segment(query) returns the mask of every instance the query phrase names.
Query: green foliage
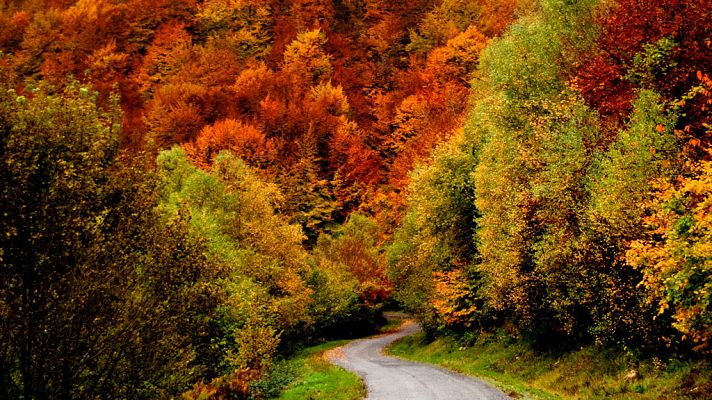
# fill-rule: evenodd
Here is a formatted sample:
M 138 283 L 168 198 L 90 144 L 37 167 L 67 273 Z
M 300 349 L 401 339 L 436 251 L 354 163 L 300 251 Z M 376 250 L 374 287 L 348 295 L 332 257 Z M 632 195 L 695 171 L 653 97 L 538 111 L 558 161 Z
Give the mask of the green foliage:
M 638 86 L 646 88 L 650 88 L 654 87 L 654 82 L 660 79 L 670 69 L 676 67 L 676 62 L 673 57 L 673 53 L 677 46 L 674 40 L 668 37 L 664 37 L 653 43 L 644 45 L 642 51 L 636 54 L 633 60 L 633 64 L 625 78 Z
M 589 184 L 593 199 L 591 207 L 591 218 L 594 222 L 598 221 L 614 231 L 605 234 L 627 237 L 633 236 L 639 232 L 642 212 L 638 207 L 650 193 L 650 179 L 671 172 L 675 149 L 675 139 L 672 132 L 676 119 L 674 115 L 669 116 L 664 112 L 659 95 L 649 91 L 642 91 L 634 106 L 628 129 L 619 133 L 618 138 L 604 155 L 598 160 Z
M 281 361 L 276 363 L 266 376 L 250 383 L 251 399 L 266 399 L 277 398 L 289 384 L 293 382 L 297 376 L 297 367 L 292 363 L 285 361 Z
M 494 91 L 501 91 L 508 99 L 519 100 L 542 98 L 561 91 L 564 83 L 560 80 L 560 70 L 557 62 L 562 51 L 562 43 L 557 38 L 557 33 L 552 26 L 542 22 L 539 17 L 531 16 L 513 25 L 507 35 L 499 39 L 494 40 L 492 44 L 485 49 L 480 58 L 480 68 L 488 83 L 489 88 Z
M 579 325 L 587 321 L 585 290 L 592 282 L 580 260 L 580 210 L 585 208 L 587 200 L 583 184 L 591 160 L 591 150 L 600 141 L 597 118 L 574 92 L 567 88 L 563 78 L 572 66 L 569 58 L 587 46 L 586 32 L 576 32 L 576 26 L 590 18 L 592 3 L 555 6 L 545 1 L 541 12 L 524 18 L 485 50 L 481 59 L 480 74 L 483 80 L 476 87 L 474 111 L 470 116 L 471 136 L 482 142 L 479 160 L 474 173 L 476 206 L 480 214 L 476 242 L 482 261 L 476 267 L 487 280 L 486 294 L 493 308 L 503 311 L 525 331 L 537 330 L 572 334 L 581 330 Z
M 430 304 L 436 294 L 433 272 L 446 271 L 467 265 L 478 257 L 477 248 L 471 246 L 475 229 L 476 210 L 474 206 L 474 185 L 472 174 L 476 160 L 474 148 L 461 131 L 448 142 L 437 149 L 433 156 L 432 164 L 417 167 L 412 174 L 408 198 L 409 209 L 388 250 L 389 262 L 389 274 L 396 286 L 396 299 L 428 325 L 432 327 L 438 317 Z
M 477 206 L 482 215 L 479 220 L 478 243 L 483 258 L 479 268 L 488 278 L 490 286 L 489 295 L 496 308 L 511 310 L 521 325 L 541 329 L 550 324 L 553 329 L 571 333 L 582 316 L 578 315 L 587 300 L 581 296 L 592 283 L 579 258 L 580 210 L 585 208 L 587 198 L 583 185 L 587 170 L 591 162 L 589 146 L 597 140 L 597 122 L 595 116 L 583 105 L 581 100 L 571 93 L 564 92 L 548 101 L 527 103 L 531 106 L 518 123 L 524 124 L 517 135 L 504 133 L 517 128 L 503 124 L 495 126 L 483 148 L 480 161 L 475 171 Z
M 0 301 L 3 317 L 0 329 L 1 396 L 7 398 L 93 398 L 111 396 L 138 398 L 176 395 L 210 372 L 208 342 L 210 316 L 216 302 L 203 280 L 213 279 L 200 241 L 190 238 L 181 219 L 167 225 L 156 219 L 151 180 L 129 165 L 117 164 L 117 107 L 105 112 L 96 107 L 93 91 L 71 85 L 61 94 L 48 94 L 45 88 L 34 90 L 31 97 L 18 96 L 5 81 L 0 92 L 2 209 L 2 280 Z
M 560 0 L 544 0 L 538 2 L 540 10 L 523 17 L 516 23 L 512 25 L 505 35 L 495 40 L 481 55 L 481 72 L 490 89 L 496 92 L 502 92 L 509 100 L 519 101 L 545 99 L 550 96 L 555 96 L 565 88 L 565 78 L 577 66 L 582 53 L 593 45 L 597 29 L 593 21 L 599 0 L 574 1 Z
M 223 345 L 228 353 L 227 362 L 232 368 L 253 370 L 263 372 L 269 369 L 269 360 L 276 350 L 278 342 L 277 330 L 288 332 L 310 322 L 307 310 L 311 294 L 302 277 L 307 271 L 306 254 L 301 246 L 303 236 L 299 227 L 285 223 L 275 209 L 281 197 L 275 186 L 260 181 L 249 167 L 228 152 L 220 153 L 209 174 L 188 163 L 183 149 L 175 148 L 161 154 L 157 161 L 159 174 L 162 182 L 160 210 L 169 220 L 187 218 L 195 235 L 205 239 L 211 259 L 216 260 L 223 271 L 226 279 L 217 283 L 224 296 L 225 306 L 222 313 Z
M 341 336 L 366 332 L 371 327 L 387 281 L 383 277 L 376 248 L 376 225 L 364 217 L 354 216 L 333 238 L 327 235 L 321 237 L 314 252 L 314 264 L 310 265 L 302 243 L 304 239 L 300 226 L 288 224 L 278 211 L 283 204 L 283 196 L 276 186 L 260 180 L 252 169 L 229 152 L 220 152 L 209 171 L 200 170 L 188 161 L 183 149 L 176 148 L 159 154 L 157 164 L 161 195 L 158 209 L 168 221 L 187 220 L 191 233 L 205 242 L 208 257 L 215 263 L 221 275 L 210 284 L 221 300 L 215 320 L 217 331 L 213 342 L 219 357 L 216 371 L 223 375 L 208 385 L 197 385 L 187 396 L 198 397 L 215 393 L 235 393 L 245 395 L 263 396 L 275 391 L 281 380 L 271 361 L 278 350 L 291 348 L 301 341 L 308 341 L 323 336 Z
M 599 279 L 600 300 L 594 308 L 595 322 L 590 331 L 601 340 L 625 340 L 640 345 L 659 346 L 662 339 L 669 334 L 669 322 L 667 318 L 655 318 L 655 310 L 647 304 L 646 296 L 639 284 L 642 278 L 640 274 L 622 261 L 629 243 L 642 235 L 645 210 L 640 206 L 650 198 L 652 190 L 650 183 L 652 179 L 674 173 L 675 141 L 672 131 L 675 121 L 675 115 L 669 115 L 665 112 L 657 94 L 642 90 L 637 101 L 627 129 L 620 132 L 615 142 L 611 144 L 606 152 L 599 155 L 590 170 L 586 186 L 591 198 L 590 204 L 585 211 L 585 230 L 581 240 L 585 247 L 589 270 L 595 270 L 603 279 Z

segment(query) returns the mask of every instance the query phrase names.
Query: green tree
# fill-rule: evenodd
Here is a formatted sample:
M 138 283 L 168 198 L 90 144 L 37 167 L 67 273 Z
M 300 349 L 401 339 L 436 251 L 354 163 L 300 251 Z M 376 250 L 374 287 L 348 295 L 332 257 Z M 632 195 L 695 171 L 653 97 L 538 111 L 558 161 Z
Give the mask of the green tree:
M 659 333 L 667 323 L 664 317 L 654 318 L 655 310 L 647 305 L 646 295 L 639 284 L 643 277 L 624 262 L 624 255 L 631 242 L 642 238 L 645 232 L 643 221 L 647 211 L 642 206 L 653 197 L 651 182 L 655 179 L 672 175 L 676 169 L 676 142 L 673 131 L 676 120 L 675 114 L 667 112 L 658 94 L 645 90 L 638 95 L 627 129 L 621 131 L 605 153 L 599 156 L 592 167 L 586 185 L 592 199 L 585 213 L 585 233 L 583 240 L 589 250 L 590 268 L 607 273 L 608 279 L 600 294 L 609 301 L 601 303 L 595 313 L 599 315 L 593 330 L 597 336 L 608 339 L 626 337 L 653 344 L 659 339 Z
M 275 185 L 263 182 L 250 167 L 227 151 L 221 152 L 208 172 L 199 169 L 188 161 L 184 151 L 177 147 L 158 156 L 157 163 L 160 186 L 159 212 L 169 221 L 187 220 L 191 234 L 205 242 L 208 258 L 213 261 L 220 272 L 210 285 L 219 298 L 215 321 L 216 331 L 212 343 L 218 353 L 218 362 L 212 382 L 206 387 L 196 386 L 195 396 L 215 390 L 220 390 L 237 395 L 248 395 L 249 382 L 264 376 L 270 370 L 272 358 L 280 344 L 287 346 L 290 342 L 304 337 L 305 329 L 311 326 L 314 317 L 308 312 L 312 299 L 312 292 L 304 278 L 309 274 L 306 251 L 301 246 L 304 236 L 299 226 L 288 224 L 283 216 L 277 212 L 281 204 L 282 195 Z
M 436 291 L 434 274 L 465 268 L 468 272 L 457 277 L 478 280 L 477 274 L 470 266 L 479 259 L 478 246 L 472 246 L 476 225 L 475 220 L 478 215 L 474 199 L 475 185 L 472 173 L 475 167 L 477 148 L 461 130 L 447 142 L 436 149 L 429 165 L 419 165 L 411 175 L 411 183 L 408 190 L 408 210 L 389 248 L 389 274 L 396 287 L 395 298 L 420 318 L 431 328 L 443 323 L 441 317 L 431 303 L 444 294 Z M 486 324 L 485 318 L 477 320 L 486 311 L 480 306 L 478 316 L 470 315 L 450 324 L 454 327 L 477 323 Z M 472 305 L 465 302 L 465 308 Z
M 487 281 L 486 293 L 492 307 L 501 311 L 524 332 L 570 335 L 580 333 L 590 317 L 586 313 L 588 286 L 591 278 L 580 272 L 587 270 L 579 258 L 580 212 L 588 202 L 583 183 L 592 160 L 591 153 L 600 140 L 597 117 L 567 85 L 564 78 L 572 67 L 572 60 L 588 43 L 586 27 L 590 21 L 592 2 L 575 3 L 544 0 L 539 11 L 522 18 L 502 38 L 494 40 L 481 56 L 480 81 L 475 86 L 475 105 L 470 120 L 475 136 L 483 143 L 475 173 L 475 204 L 481 215 L 478 221 L 477 242 L 482 262 L 477 266 Z
M 96 93 L 73 84 L 56 94 L 41 86 L 26 97 L 13 92 L 11 79 L 4 80 L 0 92 L 0 158 L 2 162 L 0 220 L 4 234 L 0 240 L 2 268 L 0 302 L 2 312 L 0 358 L 0 394 L 6 398 L 43 399 L 66 398 L 143 398 L 178 395 L 195 381 L 210 374 L 209 323 L 217 303 L 203 281 L 212 279 L 210 263 L 205 257 L 202 243 L 190 237 L 182 220 L 166 225 L 157 218 L 152 180 L 139 168 L 118 162 L 118 114 L 115 104 L 108 112 L 95 107 Z

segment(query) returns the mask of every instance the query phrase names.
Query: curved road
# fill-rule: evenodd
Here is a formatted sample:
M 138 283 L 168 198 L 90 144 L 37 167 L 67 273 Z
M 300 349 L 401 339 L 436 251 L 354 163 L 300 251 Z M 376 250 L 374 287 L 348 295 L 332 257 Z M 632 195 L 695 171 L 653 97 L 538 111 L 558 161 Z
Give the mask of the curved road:
M 419 332 L 420 328 L 416 323 L 407 322 L 394 333 L 354 341 L 343 347 L 331 351 L 328 356 L 332 362 L 361 376 L 365 381 L 368 391 L 367 400 L 487 400 L 511 399 L 501 391 L 481 381 L 431 365 L 408 361 L 384 355 L 382 349 L 400 338 Z

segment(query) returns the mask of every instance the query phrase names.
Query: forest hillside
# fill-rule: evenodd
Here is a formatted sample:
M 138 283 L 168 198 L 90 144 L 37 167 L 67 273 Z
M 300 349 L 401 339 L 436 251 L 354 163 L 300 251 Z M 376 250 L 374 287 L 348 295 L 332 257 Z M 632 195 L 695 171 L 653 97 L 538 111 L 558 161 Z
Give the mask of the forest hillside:
M 31 0 L 0 1 L 0 399 L 174 398 L 267 398 L 280 370 L 280 360 L 305 344 L 366 334 L 379 324 L 383 308 L 401 307 L 418 318 L 430 337 L 453 336 L 466 342 L 498 329 L 545 352 L 594 344 L 647 357 L 708 361 L 712 350 L 712 0 Z

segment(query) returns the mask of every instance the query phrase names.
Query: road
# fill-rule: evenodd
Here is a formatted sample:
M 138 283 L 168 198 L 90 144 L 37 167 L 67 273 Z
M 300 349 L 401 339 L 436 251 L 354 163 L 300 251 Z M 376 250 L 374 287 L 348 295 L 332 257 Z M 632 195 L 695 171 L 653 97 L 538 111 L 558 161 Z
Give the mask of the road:
M 354 341 L 343 347 L 334 350 L 327 355 L 332 362 L 361 376 L 365 381 L 368 391 L 367 400 L 486 400 L 511 399 L 501 391 L 481 381 L 441 368 L 427 364 L 413 362 L 383 355 L 383 348 L 403 337 L 417 332 L 421 329 L 416 323 L 406 322 L 396 332 Z

